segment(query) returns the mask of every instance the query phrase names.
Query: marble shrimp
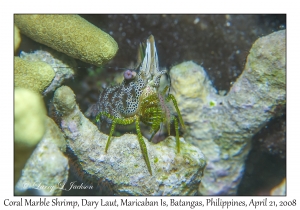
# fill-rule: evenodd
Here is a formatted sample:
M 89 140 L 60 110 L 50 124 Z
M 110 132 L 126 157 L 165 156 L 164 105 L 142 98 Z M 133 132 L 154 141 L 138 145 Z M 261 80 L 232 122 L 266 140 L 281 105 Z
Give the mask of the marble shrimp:
M 152 35 L 147 39 L 146 46 L 141 45 L 140 50 L 140 60 L 142 61 L 138 68 L 139 72 L 128 70 L 124 72 L 124 81 L 119 85 L 107 88 L 102 91 L 97 102 L 94 106 L 96 121 L 100 129 L 101 123 L 105 122 L 111 125 L 108 139 L 105 148 L 105 152 L 107 152 L 112 139 L 112 136 L 115 129 L 116 125 L 127 125 L 135 123 L 137 134 L 137 138 L 147 167 L 150 174 L 152 175 L 152 171 L 148 155 L 147 148 L 142 136 L 140 126 L 140 121 L 151 127 L 152 135 L 150 141 L 163 125 L 166 125 L 168 129 L 168 133 L 170 136 L 170 124 L 174 121 L 175 127 L 177 152 L 180 152 L 179 129 L 178 120 L 183 130 L 185 127 L 175 97 L 171 94 L 167 94 L 168 86 L 161 92 L 159 90 L 160 80 L 161 76 L 167 73 L 167 70 L 159 70 L 158 59 L 154 38 Z M 167 105 L 170 101 L 172 102 L 178 116 L 173 115 Z

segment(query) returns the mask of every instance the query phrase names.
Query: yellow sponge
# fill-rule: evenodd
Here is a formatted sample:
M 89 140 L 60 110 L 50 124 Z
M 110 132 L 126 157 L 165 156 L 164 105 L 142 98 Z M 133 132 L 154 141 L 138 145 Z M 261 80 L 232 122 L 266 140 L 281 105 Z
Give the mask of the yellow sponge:
M 24 60 L 18 57 L 14 57 L 14 67 L 15 83 L 15 87 L 21 87 L 25 88 L 41 93 L 45 90 L 45 88 L 49 86 L 55 75 L 55 73 L 51 66 L 44 62 L 36 62 Z
M 15 142 L 23 147 L 29 147 L 27 148 L 33 147 L 41 140 L 44 134 L 45 130 L 46 110 L 45 105 L 41 96 L 35 92 L 22 88 L 16 88 L 15 91 L 14 101 L 15 103 L 14 115 L 15 121 Z
M 118 49 L 118 46 L 114 39 L 106 33 L 101 30 L 84 19 L 77 15 L 15 15 L 15 23 L 23 34 L 24 34 L 36 41 L 51 47 L 56 50 L 64 53 L 70 56 L 95 65 L 101 65 L 113 58 Z
M 14 158 L 15 162 L 14 166 L 15 170 L 14 179 L 15 184 L 19 178 L 21 174 L 21 170 L 23 169 L 25 164 L 27 160 L 30 156 L 38 143 L 42 138 L 46 130 L 46 118 L 47 120 L 46 112 L 46 108 L 43 100 L 41 96 L 37 93 L 27 89 L 23 88 L 15 88 L 14 95 Z
M 21 42 L 21 38 L 20 31 L 15 25 L 14 28 L 14 51 L 16 52 L 19 47 L 19 46 Z

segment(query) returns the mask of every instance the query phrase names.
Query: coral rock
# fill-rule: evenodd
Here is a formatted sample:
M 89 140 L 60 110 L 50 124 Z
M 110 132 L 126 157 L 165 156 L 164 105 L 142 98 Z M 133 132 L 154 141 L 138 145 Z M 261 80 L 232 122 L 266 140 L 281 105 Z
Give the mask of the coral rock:
M 225 96 L 220 96 L 212 86 L 203 68 L 192 62 L 186 62 L 173 67 L 170 73 L 172 88 L 171 93 L 175 95 L 184 120 L 187 127 L 187 131 L 184 137 L 187 140 L 198 146 L 203 152 L 208 160 L 208 164 L 204 172 L 204 176 L 199 189 L 201 194 L 206 195 L 231 195 L 236 194 L 238 184 L 239 184 L 243 174 L 245 160 L 251 147 L 251 137 L 260 130 L 269 120 L 275 116 L 281 115 L 284 110 L 286 101 L 285 76 L 286 72 L 285 59 L 285 30 L 260 38 L 254 43 L 250 51 L 244 71 L 232 87 L 229 93 Z
M 279 196 L 286 196 L 286 178 L 284 178 L 281 183 L 277 186 L 276 186 L 270 191 L 270 195 Z
M 66 138 L 71 155 L 75 160 L 77 175 L 86 181 L 97 183 L 102 189 L 106 186 L 107 190 L 102 194 L 127 195 L 196 195 L 206 162 L 202 153 L 199 149 L 187 142 L 181 137 L 181 151 L 178 155 L 176 151 L 176 142 L 174 137 L 170 137 L 158 144 L 153 144 L 144 138 L 147 148 L 153 175 L 150 175 L 139 146 L 138 140 L 136 135 L 126 134 L 120 137 L 113 137 L 107 153 L 105 153 L 105 147 L 108 136 L 100 132 L 96 126 L 92 123 L 82 114 L 77 105 L 73 107 L 74 104 L 62 102 L 59 105 L 58 102 L 70 97 L 74 97 L 74 94 L 65 87 L 56 90 L 54 98 L 54 105 L 59 113 L 62 113 L 60 126 Z M 61 90 L 64 94 L 60 93 Z
M 73 92 L 70 88 L 66 86 L 61 86 L 54 94 L 54 105 L 56 108 L 57 111 L 58 109 L 60 113 L 65 115 L 71 113 L 74 109 L 76 105 L 75 96 Z
M 22 175 L 15 187 L 15 194 L 20 195 L 60 195 L 62 191 L 63 185 L 67 182 L 69 166 L 67 157 L 65 157 L 63 153 L 66 148 L 66 143 L 64 138 L 58 126 L 54 123 L 52 119 L 47 118 L 46 122 L 47 128 L 46 132 L 41 141 L 28 160 L 22 172 Z
M 15 15 L 15 23 L 19 28 L 23 34 L 38 42 L 46 45 L 56 50 L 64 53 L 70 56 L 95 65 L 102 65 L 114 57 L 118 49 L 117 44 L 112 37 L 84 19 L 77 15 Z
M 55 91 L 55 89 L 61 86 L 62 82 L 66 79 L 73 78 L 75 71 L 77 64 L 76 66 L 76 61 L 72 58 L 62 53 L 56 51 L 50 48 L 45 49 L 47 50 L 37 50 L 32 53 L 25 53 L 23 50 L 20 54 L 20 58 L 21 58 L 27 61 L 32 61 L 36 62 L 41 61 L 46 63 L 50 65 L 54 71 L 55 72 L 55 76 L 50 85 L 43 91 L 43 95 L 45 95 L 49 93 L 50 92 Z
M 14 63 L 15 87 L 21 87 L 25 88 L 41 93 L 49 86 L 55 75 L 55 73 L 51 66 L 46 63 L 42 62 L 33 62 L 24 60 L 18 57 L 14 57 Z
M 175 95 L 179 97 L 182 96 L 189 98 L 191 98 L 205 100 L 209 92 L 208 90 L 208 86 L 206 85 L 202 85 L 207 81 L 207 76 L 203 68 L 200 66 L 194 65 L 196 64 L 190 61 L 189 62 L 185 62 L 180 64 L 173 67 L 171 72 L 170 73 L 170 77 L 172 77 L 172 89 Z M 180 69 L 179 71 L 176 69 Z M 184 88 L 187 87 L 189 88 Z

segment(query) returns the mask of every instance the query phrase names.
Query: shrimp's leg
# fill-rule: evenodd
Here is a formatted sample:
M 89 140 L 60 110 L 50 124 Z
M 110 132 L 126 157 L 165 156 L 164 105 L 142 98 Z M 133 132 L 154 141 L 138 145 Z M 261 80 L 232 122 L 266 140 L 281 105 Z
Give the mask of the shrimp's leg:
M 178 107 L 177 102 L 175 98 L 172 94 L 169 94 L 167 97 L 167 101 L 168 103 L 171 99 L 178 115 L 179 120 L 181 125 L 184 131 L 185 129 L 185 125 L 184 125 L 182 117 L 180 111 Z
M 139 118 L 140 117 L 136 116 L 136 130 L 138 135 L 138 139 L 142 153 L 146 163 L 148 170 L 150 174 L 151 176 L 152 174 L 152 172 L 150 162 L 148 156 L 147 148 L 140 130 L 139 122 Z
M 174 117 L 175 130 L 176 134 L 176 142 L 177 152 L 180 153 L 180 145 L 179 134 L 178 121 L 176 117 Z
M 135 119 L 133 117 L 125 118 L 119 118 L 111 116 L 109 113 L 105 112 L 100 112 L 96 117 L 96 121 L 98 122 L 101 118 L 101 116 L 105 116 L 106 117 L 112 121 L 112 125 L 110 131 L 110 132 L 107 143 L 106 142 L 105 152 L 107 152 L 109 146 L 111 141 L 111 138 L 115 129 L 116 124 L 127 125 L 131 124 L 133 123 Z

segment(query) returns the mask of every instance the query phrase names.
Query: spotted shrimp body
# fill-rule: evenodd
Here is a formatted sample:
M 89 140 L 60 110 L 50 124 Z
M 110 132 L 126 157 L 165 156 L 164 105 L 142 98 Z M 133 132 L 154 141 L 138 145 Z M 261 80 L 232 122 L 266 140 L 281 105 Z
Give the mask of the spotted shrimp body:
M 147 39 L 145 55 L 139 69 L 138 73 L 127 69 L 124 73 L 124 79 L 121 84 L 113 87 L 109 87 L 103 90 L 100 95 L 98 101 L 93 109 L 94 111 L 99 128 L 102 122 L 106 122 L 111 125 L 110 131 L 105 150 L 107 152 L 116 125 L 128 125 L 135 122 L 139 144 L 149 172 L 152 176 L 152 171 L 149 160 L 147 149 L 140 130 L 139 122 L 141 121 L 150 126 L 153 132 L 151 139 L 160 128 L 162 124 L 167 124 L 169 133 L 170 135 L 170 129 L 169 129 L 171 121 L 174 121 L 176 134 L 177 151 L 180 152 L 178 125 L 178 118 L 183 129 L 184 125 L 175 97 L 169 93 L 166 97 L 167 86 L 162 93 L 158 92 L 161 75 L 168 73 L 164 70 L 159 70 L 158 61 L 154 38 L 152 35 Z M 170 111 L 165 104 L 172 100 L 178 116 L 171 116 Z

